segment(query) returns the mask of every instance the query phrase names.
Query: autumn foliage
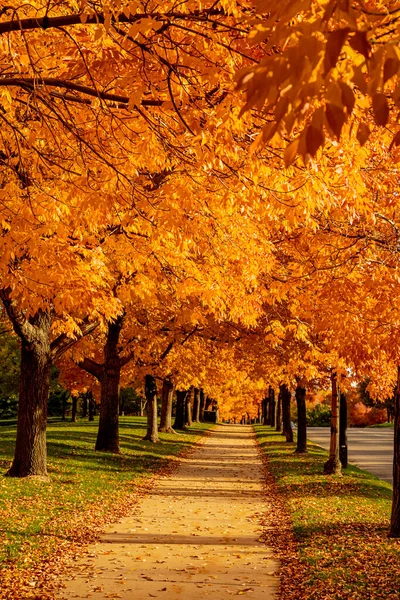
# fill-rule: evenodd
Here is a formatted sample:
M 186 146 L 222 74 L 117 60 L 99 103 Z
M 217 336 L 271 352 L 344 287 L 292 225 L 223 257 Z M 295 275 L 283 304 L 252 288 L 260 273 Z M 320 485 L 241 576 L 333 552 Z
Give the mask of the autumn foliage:
M 383 2 L 239 2 L 174 2 L 106 0 L 63 1 L 14 5 L 0 0 L 0 223 L 0 295 L 9 320 L 21 342 L 22 369 L 16 454 L 9 475 L 46 475 L 46 412 L 51 365 L 58 363 L 66 386 L 80 391 L 95 383 L 102 403 L 97 449 L 118 452 L 118 396 L 121 383 L 141 388 L 151 381 L 148 404 L 166 380 L 179 392 L 201 390 L 226 419 L 256 418 L 268 390 L 327 389 L 333 379 L 343 392 L 368 376 L 370 396 L 384 400 L 393 394 L 400 364 L 398 247 L 398 150 L 397 113 L 399 102 L 398 6 Z M 155 420 L 148 438 L 157 440 Z

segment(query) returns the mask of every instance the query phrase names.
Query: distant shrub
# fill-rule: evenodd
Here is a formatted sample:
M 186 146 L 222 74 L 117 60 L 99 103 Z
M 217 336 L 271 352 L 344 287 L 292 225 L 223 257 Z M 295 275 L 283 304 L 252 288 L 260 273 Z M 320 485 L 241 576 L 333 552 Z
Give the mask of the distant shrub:
M 324 404 L 318 404 L 312 408 L 307 410 L 307 425 L 311 427 L 318 427 L 329 426 L 331 422 L 331 411 L 330 407 Z

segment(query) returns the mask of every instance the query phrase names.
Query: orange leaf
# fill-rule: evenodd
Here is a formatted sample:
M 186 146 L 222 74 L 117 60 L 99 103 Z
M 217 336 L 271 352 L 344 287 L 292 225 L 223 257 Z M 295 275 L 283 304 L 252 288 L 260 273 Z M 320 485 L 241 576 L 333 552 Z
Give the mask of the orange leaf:
M 339 29 L 330 33 L 329 33 L 327 41 L 326 46 L 324 61 L 324 75 L 326 76 L 330 69 L 335 67 L 341 51 L 350 30 L 347 28 Z
M 366 143 L 368 139 L 370 134 L 370 130 L 367 124 L 363 123 L 360 123 L 357 132 L 357 138 L 361 146 L 362 146 Z
M 342 128 L 346 119 L 344 112 L 339 106 L 332 104 L 328 103 L 325 109 L 325 113 L 328 125 L 338 140 L 340 137 Z
M 374 114 L 374 118 L 377 125 L 384 126 L 388 123 L 389 117 L 389 109 L 386 96 L 381 93 L 375 93 L 372 98 L 372 105 Z

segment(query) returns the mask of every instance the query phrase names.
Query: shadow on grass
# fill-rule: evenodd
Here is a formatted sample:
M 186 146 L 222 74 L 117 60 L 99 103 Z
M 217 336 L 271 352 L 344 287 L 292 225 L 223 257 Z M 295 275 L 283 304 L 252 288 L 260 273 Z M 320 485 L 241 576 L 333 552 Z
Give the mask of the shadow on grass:
M 318 536 L 319 542 L 321 539 L 321 535 L 329 538 L 337 535 L 345 537 L 349 544 L 351 538 L 353 542 L 359 543 L 358 540 L 362 540 L 362 543 L 365 543 L 365 538 L 374 534 L 380 537 L 388 538 L 388 522 L 382 519 L 381 523 L 376 523 L 372 524 L 356 520 L 348 522 L 342 521 L 334 523 L 320 525 L 316 524 L 309 525 L 303 524 L 294 526 L 293 528 L 296 539 L 300 541 L 312 538 Z
M 348 498 L 386 499 L 390 501 L 392 497 L 392 490 L 386 482 L 352 465 L 342 471 L 342 476 L 328 476 L 323 474 L 323 467 L 328 455 L 326 450 L 310 444 L 308 453 L 302 454 L 297 454 L 293 451 L 288 451 L 288 444 L 280 441 L 260 441 L 260 446 L 268 457 L 270 468 L 273 474 L 279 479 L 282 474 L 282 467 L 284 467 L 286 479 L 278 483 L 289 497 L 303 498 L 310 497 L 330 497 L 344 495 Z M 301 477 L 305 480 L 297 482 L 289 481 L 291 477 Z M 295 448 L 295 443 L 289 446 Z

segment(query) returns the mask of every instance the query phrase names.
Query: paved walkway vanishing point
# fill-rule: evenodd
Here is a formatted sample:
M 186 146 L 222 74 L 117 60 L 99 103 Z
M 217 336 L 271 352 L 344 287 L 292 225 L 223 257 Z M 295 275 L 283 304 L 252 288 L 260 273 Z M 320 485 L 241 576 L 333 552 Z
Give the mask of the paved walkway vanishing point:
M 66 588 L 60 592 L 60 599 L 92 598 L 98 600 L 109 598 L 121 598 L 125 600 L 139 600 L 154 598 L 167 600 L 208 598 L 222 600 L 237 595 L 248 595 L 253 600 L 272 600 L 278 588 L 278 562 L 272 558 L 270 549 L 258 540 L 262 531 L 260 519 L 267 509 L 263 495 L 263 467 L 250 426 L 216 426 L 200 446 L 169 476 L 160 477 L 151 491 L 133 510 L 132 515 L 110 527 L 99 542 L 90 548 L 90 555 L 78 562 L 74 569 L 75 579 L 65 582 Z

